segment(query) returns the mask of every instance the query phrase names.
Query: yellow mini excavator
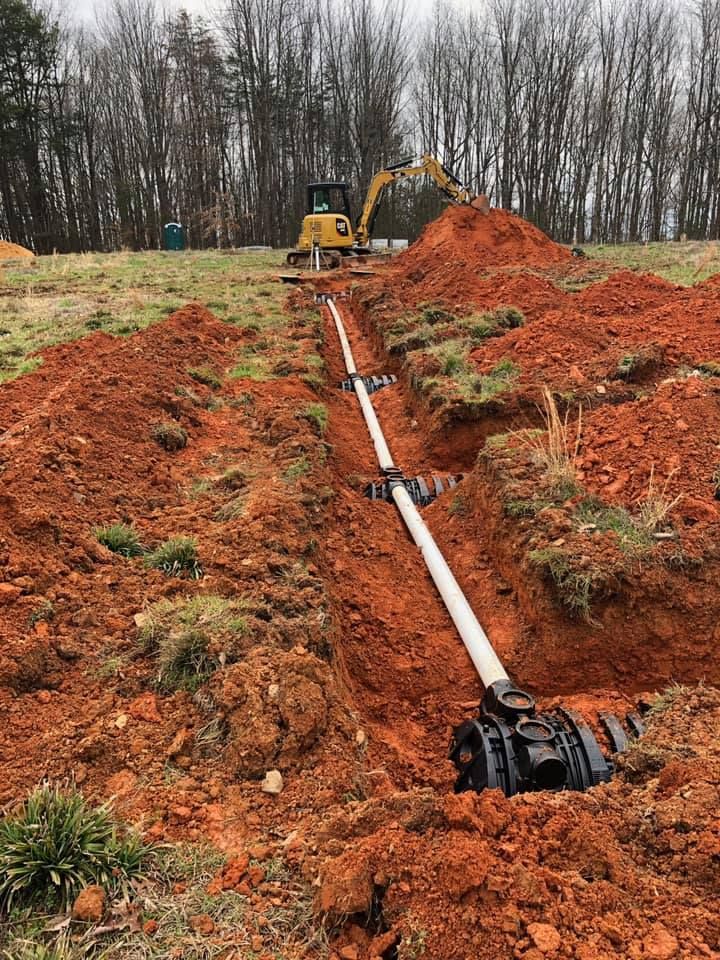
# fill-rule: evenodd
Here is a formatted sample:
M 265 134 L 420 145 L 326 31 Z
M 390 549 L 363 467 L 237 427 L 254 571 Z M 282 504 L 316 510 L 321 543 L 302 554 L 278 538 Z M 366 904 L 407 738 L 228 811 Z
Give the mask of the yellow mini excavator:
M 287 262 L 294 266 L 307 264 L 313 267 L 338 267 L 344 258 L 370 253 L 370 240 L 384 190 L 388 184 L 410 177 L 428 175 L 433 179 L 439 188 L 453 203 L 468 205 L 485 214 L 489 212 L 489 201 L 485 195 L 474 196 L 463 183 L 438 160 L 428 153 L 418 158 L 413 158 L 391 165 L 377 173 L 370 184 L 361 214 L 354 229 L 352 224 L 347 182 L 326 182 L 309 184 L 307 190 L 308 204 L 296 250 L 288 252 Z

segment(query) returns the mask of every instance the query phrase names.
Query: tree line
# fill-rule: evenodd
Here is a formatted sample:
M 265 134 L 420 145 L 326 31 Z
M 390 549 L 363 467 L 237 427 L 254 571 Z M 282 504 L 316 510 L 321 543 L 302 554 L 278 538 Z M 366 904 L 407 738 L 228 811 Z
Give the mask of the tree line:
M 720 0 L 694 0 L 682 6 L 672 0 L 484 0 L 465 10 L 440 0 L 422 22 L 397 0 L 226 0 L 207 17 L 165 13 L 155 0 L 114 0 L 91 29 L 61 21 L 37 0 L 0 0 L 0 236 L 41 252 L 160 247 L 164 222 L 180 219 L 192 246 L 293 245 L 304 210 L 306 183 L 316 179 L 349 180 L 356 213 L 375 170 L 424 150 L 436 154 L 475 191 L 487 193 L 493 204 L 517 211 L 561 242 L 720 237 Z M 432 184 L 410 180 L 391 189 L 375 234 L 413 237 L 442 204 Z

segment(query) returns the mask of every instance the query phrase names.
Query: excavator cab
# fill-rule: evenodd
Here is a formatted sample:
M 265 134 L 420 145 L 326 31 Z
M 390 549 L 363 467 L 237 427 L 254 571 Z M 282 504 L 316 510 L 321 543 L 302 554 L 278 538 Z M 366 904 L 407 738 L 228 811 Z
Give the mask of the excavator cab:
M 318 244 L 323 256 L 323 260 L 331 259 L 329 266 L 339 265 L 343 250 L 349 251 L 353 244 L 353 232 L 347 182 L 321 182 L 309 184 L 307 190 L 307 207 L 296 249 L 288 254 L 288 264 L 298 265 L 311 255 L 314 243 Z
M 344 214 L 349 220 L 351 215 L 348 194 L 348 184 L 343 182 L 323 182 L 309 184 L 307 190 L 307 214 L 312 215 L 327 213 Z

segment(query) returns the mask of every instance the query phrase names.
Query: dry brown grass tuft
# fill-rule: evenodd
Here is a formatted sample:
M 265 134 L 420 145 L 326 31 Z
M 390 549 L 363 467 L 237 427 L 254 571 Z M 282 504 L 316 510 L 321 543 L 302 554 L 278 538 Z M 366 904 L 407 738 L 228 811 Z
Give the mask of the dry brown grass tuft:
M 527 436 L 525 442 L 530 445 L 536 460 L 542 468 L 544 487 L 556 497 L 570 497 L 577 491 L 575 461 L 580 443 L 582 427 L 582 406 L 578 408 L 577 425 L 573 432 L 569 424 L 570 410 L 566 411 L 564 418 L 559 413 L 556 402 L 551 392 L 545 387 L 543 391 L 543 408 L 542 412 L 546 430 L 540 435 Z
M 667 493 L 668 484 L 677 470 L 672 470 L 665 479 L 661 488 L 655 482 L 654 464 L 651 468 L 647 491 L 644 496 L 638 503 L 638 526 L 648 533 L 652 534 L 662 529 L 668 525 L 668 519 L 671 512 L 682 499 L 682 494 L 671 499 Z

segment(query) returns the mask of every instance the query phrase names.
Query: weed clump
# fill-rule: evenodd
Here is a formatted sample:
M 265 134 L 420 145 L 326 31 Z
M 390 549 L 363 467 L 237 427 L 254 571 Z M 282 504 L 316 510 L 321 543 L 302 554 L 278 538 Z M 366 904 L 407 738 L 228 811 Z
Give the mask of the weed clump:
M 169 539 L 147 555 L 145 560 L 146 566 L 160 570 L 169 576 L 181 576 L 186 575 L 191 579 L 199 579 L 203 573 L 197 554 L 197 548 L 195 539 L 190 537 L 176 537 Z
M 247 501 L 246 495 L 242 494 L 231 499 L 219 507 L 215 514 L 214 519 L 219 522 L 225 522 L 237 519 L 245 512 Z
M 628 511 L 621 507 L 606 505 L 596 497 L 588 496 L 578 504 L 575 513 L 575 518 L 581 529 L 593 528 L 601 532 L 613 532 L 618 538 L 620 549 L 626 552 L 636 550 L 644 551 L 650 548 L 653 542 L 645 526 L 637 521 Z
M 638 505 L 638 524 L 649 535 L 658 532 L 668 526 L 669 516 L 674 507 L 682 500 L 682 494 L 671 499 L 667 494 L 668 485 L 675 471 L 671 472 L 660 487 L 655 483 L 654 464 L 651 468 L 647 491 Z
M 168 692 L 180 689 L 196 690 L 221 665 L 236 659 L 237 639 L 247 632 L 247 623 L 243 615 L 244 606 L 240 602 L 213 595 L 205 595 L 183 600 L 161 600 L 149 608 L 142 616 L 139 638 L 146 649 L 156 654 L 158 663 L 157 683 L 160 688 Z
M 111 816 L 108 806 L 90 807 L 78 791 L 45 783 L 36 789 L 21 806 L 0 820 L 0 902 L 4 909 L 41 903 L 50 908 L 66 908 L 82 888 L 90 884 L 99 884 L 110 890 L 124 889 L 131 878 L 139 876 L 149 850 L 136 835 L 117 824 Z
M 101 544 L 113 552 L 127 558 L 139 556 L 145 552 L 141 544 L 137 533 L 132 527 L 123 523 L 114 524 L 95 528 L 94 535 Z
M 40 622 L 50 622 L 55 617 L 55 610 L 52 602 L 47 599 L 43 599 L 40 603 L 28 616 L 28 626 L 34 626 Z
M 188 437 L 187 431 L 183 427 L 176 423 L 170 422 L 163 422 L 153 426 L 151 433 L 154 440 L 162 447 L 169 452 L 175 452 L 181 450 L 187 445 Z
M 308 403 L 300 413 L 300 417 L 306 420 L 314 427 L 317 434 L 322 437 L 327 429 L 328 421 L 328 410 L 324 403 Z
M 491 370 L 489 374 L 473 377 L 471 385 L 473 394 L 479 403 L 484 404 L 492 400 L 497 400 L 500 395 L 510 389 L 520 372 L 519 368 L 508 358 L 502 360 Z
M 600 584 L 601 573 L 597 568 L 580 566 L 569 553 L 557 547 L 548 547 L 531 551 L 528 555 L 529 561 L 551 578 L 555 585 L 560 599 L 572 613 L 590 622 L 590 604 Z
M 720 376 L 720 362 L 710 360 L 698 364 L 696 369 L 709 376 L 713 376 L 717 377 Z
M 294 482 L 309 473 L 311 469 L 311 464 L 307 457 L 303 455 L 292 462 L 286 469 L 283 474 L 283 478 L 288 482 Z
M 218 389 L 222 384 L 221 378 L 208 366 L 201 366 L 194 368 L 190 368 L 187 372 L 192 379 L 197 382 L 205 385 L 213 389 Z
M 515 329 L 524 325 L 525 319 L 524 314 L 516 306 L 507 305 L 501 306 L 491 311 L 490 316 L 497 326 L 507 329 Z
M 432 325 L 442 323 L 448 323 L 455 320 L 455 316 L 447 310 L 440 306 L 435 304 L 430 304 L 426 305 L 421 305 L 421 316 L 424 323 Z
M 234 491 L 242 489 L 247 486 L 247 474 L 241 467 L 231 467 L 226 470 L 218 480 L 219 485 L 228 490 Z

